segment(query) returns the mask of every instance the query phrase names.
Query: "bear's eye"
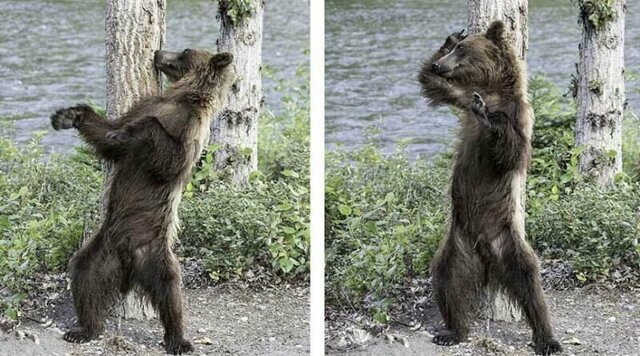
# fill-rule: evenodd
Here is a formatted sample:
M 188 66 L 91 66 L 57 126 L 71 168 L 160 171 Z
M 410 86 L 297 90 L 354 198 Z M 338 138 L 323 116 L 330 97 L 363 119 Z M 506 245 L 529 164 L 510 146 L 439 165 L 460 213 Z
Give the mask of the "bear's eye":
M 457 49 L 460 53 L 464 53 L 465 49 L 466 48 L 462 45 L 458 45 L 457 48 Z

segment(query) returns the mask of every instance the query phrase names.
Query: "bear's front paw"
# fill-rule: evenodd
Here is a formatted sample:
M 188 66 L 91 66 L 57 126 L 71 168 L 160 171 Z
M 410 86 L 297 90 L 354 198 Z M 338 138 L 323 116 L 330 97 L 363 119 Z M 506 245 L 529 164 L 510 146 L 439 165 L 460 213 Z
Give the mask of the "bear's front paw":
M 455 32 L 451 34 L 447 37 L 443 46 L 443 49 L 445 53 L 446 54 L 453 50 L 453 49 L 457 44 L 459 42 L 465 39 L 467 36 L 465 33 L 465 29 L 464 29 L 459 32 Z
M 449 346 L 459 344 L 462 340 L 463 338 L 459 335 L 451 331 L 447 330 L 438 334 L 433 337 L 433 343 L 443 346 Z
M 472 112 L 474 113 L 476 117 L 482 125 L 487 126 L 492 126 L 487 116 L 487 110 L 486 105 L 482 97 L 478 92 L 474 92 L 470 107 Z
M 50 118 L 51 124 L 55 130 L 69 129 L 78 125 L 81 121 L 85 114 L 87 109 L 91 109 L 86 105 L 78 105 L 73 107 L 57 110 Z

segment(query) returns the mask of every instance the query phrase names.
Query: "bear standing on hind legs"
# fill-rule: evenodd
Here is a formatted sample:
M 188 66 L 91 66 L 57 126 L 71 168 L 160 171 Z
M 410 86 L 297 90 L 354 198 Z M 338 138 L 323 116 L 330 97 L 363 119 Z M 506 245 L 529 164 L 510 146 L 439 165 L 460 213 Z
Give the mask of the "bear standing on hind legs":
M 149 300 L 157 311 L 164 327 L 164 346 L 168 353 L 179 354 L 192 351 L 193 347 L 184 337 L 180 267 L 172 248 L 177 234 L 178 220 L 177 212 L 183 188 L 208 139 L 211 119 L 224 108 L 226 99 L 234 77 L 231 64 L 233 57 L 228 52 L 212 55 L 205 51 L 188 49 L 179 53 L 160 51 L 155 54 L 155 66 L 174 82 L 169 91 L 161 95 L 141 99 L 125 115 L 114 122 L 110 122 L 98 116 L 90 106 L 80 105 L 60 110 L 51 116 L 51 123 L 56 130 L 76 128 L 84 141 L 93 148 L 100 158 L 112 162 L 113 175 L 104 221 L 98 232 L 74 255 L 69 263 L 72 293 L 79 326 L 62 337 L 69 342 L 86 342 L 95 338 L 103 331 L 103 322 L 110 308 L 120 295 L 136 288 Z
M 521 307 L 532 330 L 534 347 L 537 354 L 547 355 L 562 351 L 561 345 L 554 338 L 540 281 L 538 261 L 534 252 L 525 240 L 524 215 L 520 201 L 521 183 L 525 176 L 529 161 L 533 114 L 526 97 L 526 76 L 505 34 L 504 23 L 497 21 L 492 23 L 486 33 L 466 36 L 462 32 L 449 35 L 441 49 L 423 64 L 419 76 L 423 94 L 432 106 L 451 105 L 464 111 L 459 141 L 456 151 L 450 190 L 452 207 L 449 230 L 431 264 L 434 297 L 442 314 L 447 330 L 435 336 L 433 342 L 440 345 L 452 345 L 466 340 L 469 330 L 469 317 L 470 307 L 485 285 L 505 290 Z

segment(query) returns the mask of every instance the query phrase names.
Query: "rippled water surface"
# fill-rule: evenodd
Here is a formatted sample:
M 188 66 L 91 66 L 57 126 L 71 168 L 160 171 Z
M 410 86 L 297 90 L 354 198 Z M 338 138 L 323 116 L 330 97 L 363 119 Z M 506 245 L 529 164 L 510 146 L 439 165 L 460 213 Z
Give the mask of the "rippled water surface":
M 326 82 L 326 105 L 327 148 L 334 149 L 338 143 L 346 148 L 356 147 L 366 140 L 364 129 L 373 125 L 380 131 L 371 137 L 386 151 L 392 151 L 398 140 L 412 138 L 408 149 L 412 155 L 428 155 L 446 148 L 452 138 L 452 129 L 456 127 L 457 120 L 448 109 L 433 110 L 427 107 L 419 95 L 419 87 L 415 77 L 421 61 L 440 46 L 447 34 L 466 27 L 466 0 L 366 0 L 362 1 L 326 0 Z M 530 73 L 543 73 L 564 90 L 568 87 L 571 74 L 575 71 L 574 64 L 577 60 L 580 29 L 577 23 L 577 9 L 567 0 L 529 0 L 529 36 L 528 69 Z M 640 73 L 640 4 L 636 1 L 627 1 L 625 52 L 627 71 Z M 627 95 L 632 107 L 640 108 L 636 82 L 627 82 Z
M 28 140 L 34 131 L 41 130 L 47 131 L 42 144 L 62 152 L 79 143 L 73 131 L 52 132 L 47 118 L 54 109 L 88 100 L 104 106 L 105 98 L 104 36 L 104 1 L 57 1 L 3 0 L 0 4 L 0 117 L 15 119 L 13 136 L 20 142 Z M 291 78 L 298 66 L 308 65 L 308 56 L 302 52 L 309 47 L 308 0 L 268 0 L 265 15 L 263 49 L 263 61 L 281 76 Z M 214 49 L 219 26 L 216 16 L 216 4 L 209 0 L 199 0 L 177 1 L 169 0 L 167 11 L 167 49 L 197 48 Z M 264 79 L 264 89 L 268 104 L 272 106 L 279 100 L 272 80 Z

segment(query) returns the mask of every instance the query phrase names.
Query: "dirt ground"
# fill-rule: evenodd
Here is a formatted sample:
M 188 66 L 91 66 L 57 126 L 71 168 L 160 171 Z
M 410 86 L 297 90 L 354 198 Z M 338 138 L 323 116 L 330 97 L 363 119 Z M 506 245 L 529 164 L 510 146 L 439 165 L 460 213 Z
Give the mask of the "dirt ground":
M 308 355 L 310 350 L 309 341 L 309 288 L 304 286 L 286 286 L 255 289 L 227 286 L 184 290 L 187 315 L 187 337 L 194 343 L 195 355 Z M 23 317 L 21 324 L 8 331 L 0 331 L 0 355 L 25 356 L 48 355 L 165 355 L 161 343 L 164 332 L 158 319 L 144 321 L 126 320 L 115 317 L 109 318 L 104 335 L 99 339 L 86 344 L 71 344 L 64 341 L 61 336 L 74 322 L 74 311 L 67 296 L 42 316 L 29 320 Z
M 622 292 L 602 290 L 572 288 L 565 291 L 547 291 L 546 293 L 556 337 L 563 343 L 564 351 L 563 355 L 602 355 L 613 356 L 640 355 L 640 290 Z M 413 327 L 395 324 L 375 337 L 363 328 L 354 325 L 345 332 L 336 334 L 327 341 L 327 353 L 334 355 L 340 354 L 357 355 L 489 355 L 533 355 L 533 349 L 530 345 L 531 333 L 525 322 L 490 322 L 486 320 L 478 320 L 474 323 L 469 342 L 450 347 L 435 346 L 432 342 L 432 337 L 442 322 L 436 307 L 430 306 L 426 308 L 423 322 Z M 351 341 L 345 343 L 345 337 Z

